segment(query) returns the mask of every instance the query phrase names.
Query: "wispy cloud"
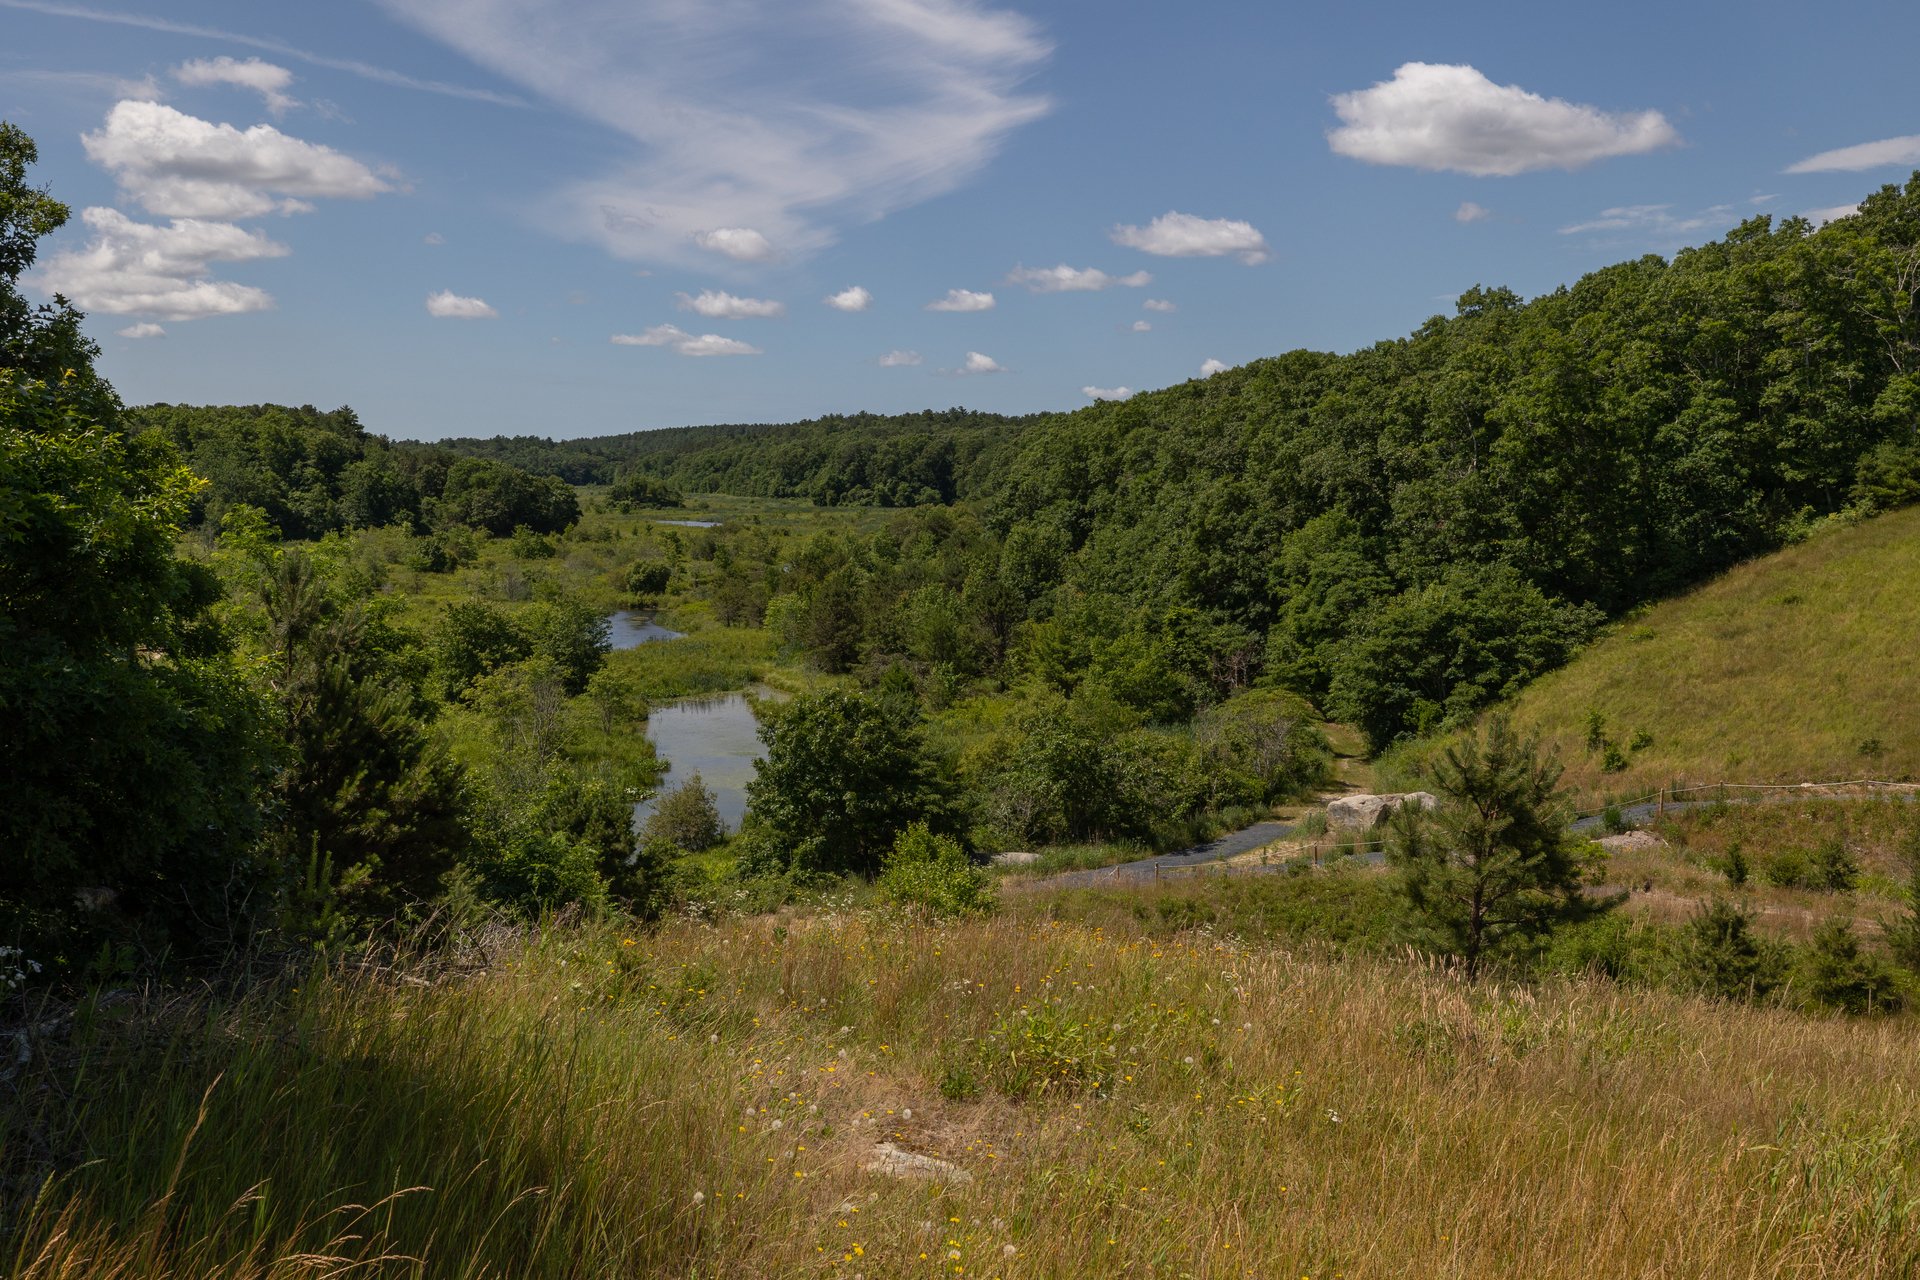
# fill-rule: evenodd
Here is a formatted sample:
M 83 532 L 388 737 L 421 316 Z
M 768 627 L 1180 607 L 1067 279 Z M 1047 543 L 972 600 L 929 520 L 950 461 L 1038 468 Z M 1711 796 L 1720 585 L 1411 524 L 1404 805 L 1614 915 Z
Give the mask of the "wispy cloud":
M 1009 132 L 1046 114 L 1049 102 L 1021 85 L 1052 51 L 1050 43 L 1031 19 L 977 0 L 734 0 L 726 4 L 607 0 L 378 0 L 388 12 L 534 94 L 631 139 L 634 153 L 609 172 L 569 185 L 544 206 L 551 227 L 630 259 L 690 261 L 698 236 L 720 228 L 755 228 L 781 256 L 807 253 L 833 241 L 840 226 L 866 221 L 952 189 L 993 159 Z
M 1169 300 L 1150 298 L 1143 302 L 1143 309 L 1160 313 L 1172 313 L 1178 310 L 1177 305 Z
M 1559 235 L 1579 235 L 1601 233 L 1619 233 L 1664 240 L 1705 231 L 1721 231 L 1738 221 L 1741 216 L 1732 205 L 1717 205 L 1692 213 L 1675 213 L 1669 204 L 1646 204 L 1607 208 L 1593 218 L 1559 228 Z
M 691 335 L 671 324 L 651 326 L 639 334 L 616 334 L 609 337 L 613 345 L 666 347 L 683 356 L 702 357 L 759 355 L 764 352 L 750 344 L 715 334 Z
M 923 363 L 923 358 L 918 351 L 895 349 L 881 356 L 878 361 L 879 365 L 886 368 L 919 366 Z
M 925 310 L 936 312 L 979 312 L 993 309 L 997 303 L 992 292 L 979 292 L 960 289 L 952 289 L 943 297 L 927 304 Z
M 1498 85 L 1472 66 L 1410 62 L 1399 67 L 1390 81 L 1333 97 L 1332 104 L 1342 123 L 1326 135 L 1334 152 L 1370 163 L 1462 172 L 1477 176 L 1504 176 L 1551 168 L 1577 169 L 1604 158 L 1642 153 L 1679 143 L 1679 134 L 1660 112 L 1653 110 L 1617 113 L 1539 95 L 1515 85 Z
M 225 84 L 248 89 L 261 95 L 270 112 L 277 118 L 301 103 L 285 92 L 294 79 L 292 73 L 285 68 L 256 58 L 240 60 L 224 55 L 213 58 L 190 60 L 174 68 L 172 76 L 182 84 L 200 87 Z
M 1211 257 L 1235 255 L 1250 266 L 1267 261 L 1270 255 L 1262 233 L 1245 220 L 1209 219 L 1171 210 L 1145 226 L 1119 224 L 1109 233 L 1115 243 L 1154 255 L 1176 257 Z
M 164 338 L 167 332 L 162 325 L 150 322 L 139 322 L 116 331 L 118 336 L 136 340 Z
M 351 74 L 376 83 L 509 107 L 527 107 L 526 100 L 515 95 L 421 78 L 359 60 L 336 58 L 304 50 L 282 41 L 144 14 L 100 9 L 45 0 L 0 0 L 0 8 L 5 8 L 220 41 L 269 52 L 312 65 Z
M 1452 215 L 1454 220 L 1463 224 L 1477 222 L 1491 218 L 1494 214 L 1491 210 L 1473 201 L 1464 201 L 1455 211 Z
M 1114 287 L 1142 288 L 1152 282 L 1152 276 L 1144 270 L 1121 276 L 1114 276 L 1095 268 L 1073 268 L 1063 263 L 1051 268 L 1028 268 L 1018 265 L 1008 274 L 1007 283 L 1023 286 L 1035 293 L 1082 292 L 1098 292 Z
M 1788 175 L 1823 172 L 1853 172 L 1882 167 L 1920 165 L 1920 135 L 1908 135 L 1864 143 L 1819 153 L 1797 162 L 1787 168 Z

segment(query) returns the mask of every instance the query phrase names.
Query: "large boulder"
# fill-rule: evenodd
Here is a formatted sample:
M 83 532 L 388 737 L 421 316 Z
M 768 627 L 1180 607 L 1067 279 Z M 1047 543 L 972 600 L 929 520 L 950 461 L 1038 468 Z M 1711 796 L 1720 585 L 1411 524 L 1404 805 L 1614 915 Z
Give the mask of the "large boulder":
M 1358 794 L 1338 798 L 1329 802 L 1327 809 L 1328 825 L 1335 828 L 1369 830 L 1384 824 L 1401 805 L 1410 804 L 1424 811 L 1430 811 L 1437 806 L 1437 797 L 1425 792 L 1382 794 Z

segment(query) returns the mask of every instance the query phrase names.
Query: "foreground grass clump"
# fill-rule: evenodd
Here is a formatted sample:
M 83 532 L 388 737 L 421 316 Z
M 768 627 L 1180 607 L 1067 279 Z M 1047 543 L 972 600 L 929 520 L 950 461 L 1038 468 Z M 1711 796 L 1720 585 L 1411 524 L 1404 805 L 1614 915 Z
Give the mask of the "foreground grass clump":
M 8 1269 L 17 1277 L 490 1276 L 1285 1276 L 1906 1275 L 1920 1262 L 1920 1033 L 1907 1023 L 1818 1020 L 1586 984 L 1476 989 L 1412 963 L 1285 952 L 1192 932 L 1168 939 L 1046 920 L 1048 899 L 1034 895 L 998 916 L 929 929 L 865 914 L 678 924 L 645 939 L 598 927 L 503 937 L 458 959 L 342 970 L 245 1004 L 101 1011 L 18 1082 L 3 1155 L 10 1182 Z M 879 1141 L 956 1163 L 972 1180 L 905 1181 L 863 1169 Z M 51 1156 L 64 1170 L 36 1194 L 28 1173 Z

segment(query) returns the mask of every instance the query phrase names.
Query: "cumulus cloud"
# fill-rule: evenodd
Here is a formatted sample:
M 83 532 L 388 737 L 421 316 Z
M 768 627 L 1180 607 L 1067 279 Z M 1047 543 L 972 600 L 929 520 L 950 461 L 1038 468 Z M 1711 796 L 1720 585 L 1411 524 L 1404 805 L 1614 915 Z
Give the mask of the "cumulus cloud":
M 264 124 L 244 130 L 203 120 L 159 103 L 128 100 L 114 105 L 101 129 L 81 136 L 87 155 L 112 174 L 129 197 L 152 213 L 175 217 L 229 219 L 309 210 L 302 198 L 368 198 L 392 188 L 364 164 L 329 148 L 294 138 Z
M 735 296 L 722 291 L 704 290 L 696 296 L 681 292 L 676 295 L 679 309 L 692 311 L 706 318 L 734 319 L 753 318 L 775 318 L 785 314 L 785 306 L 778 301 Z
M 274 299 L 261 288 L 211 279 L 211 265 L 283 257 L 289 249 L 261 234 L 228 223 L 176 218 L 164 226 L 140 223 L 111 208 L 92 207 L 80 216 L 93 235 L 84 246 L 54 254 L 39 274 L 37 283 L 47 291 L 67 295 L 84 311 L 109 314 L 147 314 L 176 321 L 268 310 Z
M 610 337 L 611 344 L 633 346 L 666 347 L 683 356 L 700 357 L 760 355 L 762 350 L 746 343 L 715 334 L 691 335 L 671 324 L 650 326 L 640 334 L 615 334 Z
M 1104 388 L 1088 385 L 1081 389 L 1083 394 L 1096 401 L 1123 401 L 1135 394 L 1133 390 L 1124 386 L 1112 388 Z
M 1200 368 L 1200 377 L 1205 378 L 1226 370 L 1229 366 L 1220 360 L 1213 358 L 1208 358 Z
M 1787 168 L 1789 174 L 1825 172 L 1852 172 L 1887 166 L 1911 167 L 1920 165 L 1920 135 L 1909 135 L 1880 140 L 1822 152 L 1797 162 Z
M 277 118 L 300 103 L 285 92 L 295 78 L 288 69 L 257 58 L 239 60 L 223 55 L 210 59 L 190 60 L 175 68 L 172 73 L 175 79 L 184 84 L 199 87 L 224 84 L 245 88 L 260 94 L 270 112 Z
M 120 336 L 131 339 L 164 338 L 167 332 L 163 326 L 150 322 L 140 322 L 115 331 Z
M 425 303 L 428 314 L 437 318 L 470 319 L 492 319 L 498 316 L 497 310 L 480 298 L 458 295 L 449 290 L 442 290 L 429 295 Z
M 919 366 L 924 360 L 918 351 L 895 349 L 881 356 L 878 362 L 881 367 L 889 368 Z
M 994 309 L 996 297 L 990 292 L 977 292 L 960 289 L 951 289 L 944 297 L 926 305 L 926 310 L 937 312 L 978 312 Z
M 702 248 L 738 262 L 767 262 L 777 256 L 772 242 L 760 231 L 746 227 L 722 227 L 715 229 L 697 231 L 693 235 L 694 242 Z
M 1143 333 L 1151 331 L 1152 327 L 1151 323 L 1143 319 L 1132 322 L 1131 331 L 1137 333 Z
M 1472 201 L 1465 201 L 1456 210 L 1453 215 L 1454 220 L 1461 223 L 1471 223 L 1484 220 L 1493 216 L 1491 210 Z
M 1005 372 L 1005 368 L 992 358 L 979 352 L 969 350 L 963 365 L 957 372 L 968 375 L 981 374 L 993 374 Z
M 872 295 L 865 287 L 855 285 L 831 295 L 823 300 L 825 305 L 844 312 L 860 312 L 866 310 L 872 302 Z
M 1170 210 L 1144 227 L 1124 224 L 1112 228 L 1111 237 L 1117 244 L 1160 256 L 1183 257 L 1209 257 L 1235 255 L 1250 266 L 1265 262 L 1270 256 L 1263 234 L 1246 221 L 1203 218 Z
M 1143 309 L 1160 313 L 1172 313 L 1178 310 L 1177 305 L 1169 300 L 1150 298 L 1143 302 Z
M 1152 282 L 1152 277 L 1146 270 L 1116 277 L 1094 268 L 1078 269 L 1062 264 L 1051 268 L 1027 268 L 1018 265 L 1007 277 L 1007 283 L 1024 286 L 1034 293 L 1080 292 L 1097 292 L 1113 287 L 1143 287 Z
M 1504 176 L 1549 168 L 1576 169 L 1605 158 L 1646 152 L 1679 143 L 1679 134 L 1658 110 L 1612 113 L 1594 107 L 1547 98 L 1513 85 L 1497 85 L 1472 66 L 1408 62 L 1397 69 L 1392 79 L 1363 90 L 1335 95 L 1331 102 L 1342 124 L 1327 133 L 1334 152 L 1370 163 L 1462 172 L 1478 176 Z
M 785 255 L 804 254 L 832 242 L 838 231 L 954 189 L 992 160 L 1011 132 L 1047 113 L 1050 104 L 1022 86 L 1052 50 L 1034 21 L 984 0 L 733 0 L 726 4 L 635 4 L 630 0 L 379 0 L 390 13 L 532 93 L 627 137 L 634 146 L 601 174 L 567 185 L 546 208 L 553 228 L 630 259 L 684 261 L 702 230 L 753 227 Z

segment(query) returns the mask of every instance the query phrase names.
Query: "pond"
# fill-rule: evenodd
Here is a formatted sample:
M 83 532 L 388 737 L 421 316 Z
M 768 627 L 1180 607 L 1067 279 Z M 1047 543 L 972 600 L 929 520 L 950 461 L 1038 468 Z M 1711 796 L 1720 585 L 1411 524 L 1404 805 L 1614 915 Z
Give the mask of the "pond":
M 656 519 L 655 524 L 706 529 L 721 527 L 723 521 L 713 520 L 683 519 Z
M 688 699 L 656 707 L 648 717 L 646 733 L 658 756 L 669 764 L 669 772 L 661 784 L 662 791 L 675 787 L 697 772 L 707 787 L 715 793 L 718 811 L 729 831 L 737 831 L 747 806 L 746 785 L 754 776 L 756 763 L 764 754 L 756 719 L 745 693 L 735 693 L 709 698 Z M 636 826 L 650 814 L 653 806 L 651 798 L 635 806 Z
M 682 639 L 683 634 L 661 626 L 654 622 L 651 615 L 629 610 L 619 610 L 609 617 L 611 647 L 616 650 L 630 649 L 646 643 Z

